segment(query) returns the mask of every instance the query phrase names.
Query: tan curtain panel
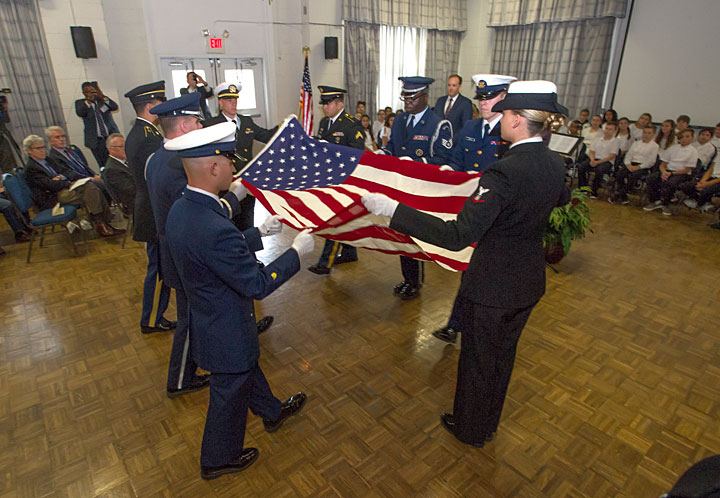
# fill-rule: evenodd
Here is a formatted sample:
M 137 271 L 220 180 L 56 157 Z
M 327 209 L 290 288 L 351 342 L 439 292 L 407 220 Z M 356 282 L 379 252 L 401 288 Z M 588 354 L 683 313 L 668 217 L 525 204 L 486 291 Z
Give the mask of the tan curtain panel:
M 343 0 L 344 20 L 379 25 L 402 26 L 441 30 L 463 31 L 467 29 L 467 0 Z
M 575 21 L 608 17 L 623 18 L 626 12 L 627 0 L 490 0 L 491 4 L 489 21 L 488 26 L 492 27 L 511 26 L 517 26 L 537 23 Z
M 348 94 L 345 105 L 349 113 L 354 114 L 355 104 L 358 100 L 365 101 L 368 112 L 372 117 L 377 110 L 376 95 L 378 82 L 380 45 L 380 25 L 361 23 L 345 22 L 345 78 Z
M 512 75 L 521 80 L 543 79 L 555 82 L 558 87 L 558 97 L 560 102 L 569 108 L 570 116 L 576 116 L 578 110 L 586 107 L 596 112 L 600 107 L 608 66 L 615 19 L 609 17 L 603 19 L 571 22 L 538 24 L 522 26 L 510 26 L 495 29 L 495 42 L 492 57 L 492 73 Z

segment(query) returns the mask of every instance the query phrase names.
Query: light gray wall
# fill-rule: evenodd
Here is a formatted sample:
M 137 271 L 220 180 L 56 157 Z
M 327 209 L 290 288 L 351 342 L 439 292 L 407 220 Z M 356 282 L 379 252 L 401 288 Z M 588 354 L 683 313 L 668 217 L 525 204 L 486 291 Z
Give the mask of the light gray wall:
M 487 27 L 490 1 L 480 0 L 468 0 L 467 4 L 468 18 L 468 28 L 461 42 L 458 72 L 463 78 L 462 94 L 472 99 L 475 93 L 471 78 L 473 74 L 490 73 L 493 36 L 492 29 Z

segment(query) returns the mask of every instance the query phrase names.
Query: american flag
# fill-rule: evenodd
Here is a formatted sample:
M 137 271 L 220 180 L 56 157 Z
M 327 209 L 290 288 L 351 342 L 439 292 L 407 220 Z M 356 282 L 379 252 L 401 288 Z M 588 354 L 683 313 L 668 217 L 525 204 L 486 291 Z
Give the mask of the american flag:
M 312 135 L 313 125 L 313 112 L 312 91 L 308 61 L 308 55 L 306 51 L 305 57 L 300 99 L 299 106 L 299 116 L 301 116 L 303 129 L 308 135 Z
M 469 247 L 459 251 L 450 251 L 402 234 L 388 228 L 389 218 L 370 215 L 361 202 L 361 197 L 367 193 L 381 193 L 410 206 L 446 220 L 455 219 L 467 199 L 477 188 L 478 176 L 454 171 L 439 171 L 438 167 L 316 140 L 309 137 L 295 116 L 290 116 L 283 123 L 273 138 L 239 175 L 249 190 L 271 213 L 282 216 L 286 224 L 297 230 L 309 228 L 317 235 L 355 246 L 391 254 L 403 255 L 422 260 L 431 260 L 448 269 L 461 271 L 467 268 L 473 248 Z

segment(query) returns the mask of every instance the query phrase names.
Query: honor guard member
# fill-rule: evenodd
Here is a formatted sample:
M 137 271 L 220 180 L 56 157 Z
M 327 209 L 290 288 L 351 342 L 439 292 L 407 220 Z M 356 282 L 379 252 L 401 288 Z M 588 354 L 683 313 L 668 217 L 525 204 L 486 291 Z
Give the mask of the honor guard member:
M 380 194 L 365 195 L 362 200 L 369 212 L 381 216 L 391 216 L 390 228 L 455 252 L 476 243 L 468 268 L 463 274 L 457 297 L 463 329 L 453 413 L 441 415 L 441 425 L 461 442 L 480 448 L 490 440 L 497 429 L 513 367 L 517 343 L 533 308 L 545 292 L 545 264 L 542 246 L 543 232 L 552 209 L 565 204 L 571 199 L 565 183 L 565 164 L 563 159 L 543 144 L 542 135 L 549 125 L 553 113 L 567 114 L 567 109 L 557 102 L 556 84 L 546 81 L 519 81 L 509 86 L 507 97 L 493 107 L 493 112 L 502 112 L 502 137 L 513 144 L 502 159 L 488 168 L 479 179 L 477 190 L 465 203 L 456 220 L 447 221 L 411 208 Z
M 348 90 L 329 86 L 318 86 L 320 93 L 320 101 L 325 117 L 320 121 L 317 138 L 328 142 L 364 150 L 364 143 L 365 137 L 360 123 L 344 109 L 344 96 Z M 357 261 L 357 249 L 353 246 L 326 239 L 324 247 L 319 260 L 315 265 L 309 267 L 308 270 L 319 275 L 328 275 L 334 265 Z
M 517 79 L 511 76 L 488 74 L 473 75 L 481 118 L 467 122 L 459 133 L 455 134 L 455 143 L 452 153 L 450 165 L 453 169 L 470 173 L 478 173 L 483 171 L 500 159 L 511 144 L 501 137 L 500 119 L 503 113 L 493 112 L 493 105 L 505 98 L 509 84 Z M 459 329 L 459 320 L 455 304 L 447 325 L 433 332 L 434 336 L 446 342 L 455 343 Z
M 401 96 L 405 112 L 395 118 L 391 131 L 391 136 L 383 152 L 398 157 L 431 164 L 444 165 L 448 163 L 453 142 L 452 127 L 448 120 L 443 120 L 431 111 L 428 106 L 428 87 L 435 79 L 424 77 L 399 77 L 403 85 Z M 424 278 L 424 263 L 405 256 L 400 256 L 402 273 L 404 280 L 394 287 L 394 293 L 405 300 L 417 297 Z
M 171 257 L 166 234 L 166 220 L 173 203 L 182 196 L 183 191 L 187 184 L 187 178 L 180 158 L 176 152 L 167 150 L 163 144 L 147 161 L 145 175 L 157 229 L 160 251 L 160 275 L 163 282 L 176 291 L 177 326 L 174 335 L 168 372 L 167 393 L 170 398 L 201 389 L 209 383 L 209 377 L 196 374 L 197 365 L 188 355 L 188 341 L 187 298 Z M 164 132 L 166 141 L 182 136 L 194 130 L 202 128 L 201 94 L 194 92 L 165 102 L 149 110 L 158 117 L 160 125 Z M 232 184 L 230 191 L 221 200 L 227 211 L 229 218 L 240 209 L 239 202 L 248 193 L 239 180 Z M 272 317 L 265 317 L 262 321 L 272 323 Z
M 133 240 L 146 243 L 148 266 L 143 288 L 143 303 L 141 319 L 141 331 L 145 334 L 168 331 L 175 328 L 176 322 L 168 320 L 163 317 L 169 301 L 170 288 L 161 281 L 159 274 L 159 248 L 155 223 L 144 174 L 146 162 L 149 156 L 163 144 L 163 136 L 154 124 L 156 117 L 149 112 L 151 108 L 165 101 L 165 81 L 156 82 L 145 84 L 127 92 L 124 96 L 131 101 L 137 116 L 136 120 L 126 138 L 125 146 L 128 165 L 135 181 L 136 187 L 135 203 L 133 211 Z
M 266 143 L 273 137 L 278 128 L 266 129 L 255 124 L 251 117 L 237 114 L 237 104 L 242 85 L 224 82 L 217 86 L 215 90 L 220 110 L 219 115 L 204 122 L 205 127 L 225 122 L 234 122 L 238 130 L 236 141 L 236 152 L 240 159 L 236 166 L 239 171 L 243 169 L 253 157 L 253 140 Z M 240 204 L 241 209 L 234 221 L 240 230 L 248 229 L 254 226 L 254 212 L 255 198 L 249 194 Z
M 246 469 L 258 458 L 257 448 L 243 448 L 248 409 L 261 418 L 266 432 L 276 432 L 289 417 L 300 412 L 308 397 L 300 392 L 282 402 L 274 396 L 259 364 L 259 345 L 252 300 L 264 298 L 300 270 L 300 256 L 312 251 L 315 242 L 308 229 L 297 235 L 291 247 L 271 263 L 261 269 L 256 263 L 253 252 L 264 248 L 260 237 L 279 233 L 282 227 L 277 215 L 270 216 L 260 227 L 241 231 L 229 220 L 226 208 L 217 195 L 220 191 L 232 189 L 233 167 L 231 160 L 235 155 L 235 126 L 229 123 L 220 124 L 191 132 L 165 143 L 166 150 L 177 150 L 181 156 L 188 183 L 181 198 L 175 202 L 168 215 L 166 233 L 171 253 L 189 304 L 190 337 L 189 350 L 192 357 L 200 367 L 210 372 L 210 397 L 201 449 L 201 478 L 210 479 Z

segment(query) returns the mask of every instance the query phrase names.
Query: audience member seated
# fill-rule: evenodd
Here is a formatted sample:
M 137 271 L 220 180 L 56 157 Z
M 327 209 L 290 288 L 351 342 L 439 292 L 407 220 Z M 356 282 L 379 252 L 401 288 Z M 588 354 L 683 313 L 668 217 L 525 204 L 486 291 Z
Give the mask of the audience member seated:
M 649 203 L 643 209 L 648 212 L 661 208 L 663 215 L 672 216 L 669 205 L 675 191 L 680 184 L 690 180 L 690 175 L 698 161 L 698 151 L 691 145 L 694 137 L 693 129 L 686 129 L 678 134 L 678 143 L 672 146 L 662 154 L 659 174 L 654 174 L 648 177 L 647 188 Z
M 4 189 L 0 186 L 0 213 L 2 213 L 7 223 L 13 231 L 16 242 L 24 242 L 29 241 L 32 231 L 18 214 L 12 202 L 7 197 Z
M 604 129 L 605 124 L 608 122 L 613 122 L 617 123 L 618 121 L 618 116 L 617 112 L 613 109 L 608 109 L 603 113 L 602 122 L 602 128 Z
M 373 151 L 378 149 L 373 139 L 373 133 L 370 118 L 367 114 L 363 114 L 360 121 L 365 137 L 365 149 Z
M 385 111 L 381 109 L 377 113 L 377 119 L 373 122 L 372 129 L 372 134 L 373 138 L 377 143 L 377 139 L 385 123 Z
M 712 142 L 720 151 L 720 123 L 717 123 L 714 132 L 714 137 L 712 138 Z
M 619 202 L 623 204 L 629 204 L 627 192 L 632 190 L 635 186 L 638 180 L 647 176 L 657 161 L 659 146 L 653 139 L 655 135 L 656 129 L 654 125 L 648 124 L 643 133 L 641 141 L 633 142 L 630 147 L 619 166 L 616 174 L 615 191 L 614 195 L 609 197 L 608 201 L 612 203 Z
M 578 120 L 581 126 L 581 129 L 585 130 L 585 128 L 590 126 L 590 122 L 588 121 L 590 114 L 590 113 L 589 109 L 585 108 L 581 110 L 580 109 Z
M 662 123 L 659 131 L 655 139 L 659 146 L 659 155 L 662 160 L 664 152 L 668 150 L 675 142 L 676 136 L 674 132 L 675 126 L 675 122 L 672 120 L 664 120 Z
M 617 130 L 617 123 L 613 122 L 608 122 L 602 135 L 598 137 L 593 141 L 588 150 L 588 159 L 578 164 L 578 187 L 585 187 L 588 183 L 588 177 L 591 172 L 595 174 L 592 185 L 590 198 L 597 198 L 599 188 L 602 182 L 604 175 L 611 173 L 615 159 L 619 151 L 619 140 L 615 137 Z M 596 121 L 599 116 L 594 116 L 592 121 Z
M 634 141 L 642 141 L 643 137 L 644 128 L 651 124 L 652 120 L 651 114 L 647 113 L 643 113 L 638 117 L 637 121 L 630 126 L 630 132 L 632 136 Z
M 677 134 L 686 129 L 688 129 L 690 122 L 691 118 L 687 115 L 681 115 L 677 117 L 677 122 L 675 130 L 676 135 Z
M 699 132 L 697 141 L 691 144 L 697 149 L 700 163 L 700 169 L 698 170 L 702 175 L 710 166 L 716 158 L 717 152 L 716 146 L 712 144 L 711 140 L 713 135 L 713 130 L 709 128 L 704 128 Z
M 103 171 L 103 175 L 108 186 L 117 200 L 127 208 L 132 210 L 135 202 L 135 194 L 136 188 L 134 178 L 128 167 L 125 150 L 125 140 L 121 134 L 116 133 L 109 136 L 107 140 L 107 146 L 109 154 L 108 160 Z
M 678 189 L 685 193 L 689 197 L 684 200 L 684 204 L 690 208 L 695 208 L 699 206 L 701 212 L 706 212 L 711 211 L 714 207 L 711 201 L 714 196 L 720 195 L 720 161 L 716 161 L 711 168 L 707 169 L 699 180 L 690 180 L 679 185 Z
M 72 181 L 81 178 L 89 177 L 98 184 L 102 183 L 101 177 L 90 168 L 84 155 L 80 149 L 74 145 L 68 145 L 65 132 L 62 127 L 56 126 L 51 126 L 45 129 L 45 134 L 50 148 L 47 155 L 47 162 L 55 171 L 65 176 Z
M 23 140 L 23 146 L 29 157 L 25 167 L 25 175 L 27 183 L 32 192 L 35 204 L 40 211 L 53 208 L 57 203 L 83 205 L 89 212 L 97 233 L 104 237 L 113 235 L 122 231 L 113 228 L 109 223 L 111 214 L 108 204 L 102 192 L 93 181 L 88 181 L 82 185 L 71 189 L 74 182 L 64 175 L 56 171 L 46 160 L 46 147 L 42 138 L 36 135 L 30 135 Z M 93 228 L 87 227 L 81 222 L 83 228 Z
M 630 123 L 628 117 L 623 117 L 618 120 L 618 128 L 616 136 L 617 137 L 620 149 L 620 156 L 617 157 L 621 160 L 621 156 L 627 152 L 634 141 L 629 129 Z
M 602 136 L 602 131 L 601 127 L 602 123 L 602 117 L 599 115 L 594 115 L 591 120 L 589 126 L 583 127 L 582 134 L 584 139 L 583 143 L 588 147 L 592 144 L 595 139 Z
M 386 147 L 391 134 L 392 125 L 394 121 L 396 114 L 391 112 L 386 114 L 386 121 L 385 125 L 381 131 L 379 138 L 379 143 L 382 144 L 382 147 Z

